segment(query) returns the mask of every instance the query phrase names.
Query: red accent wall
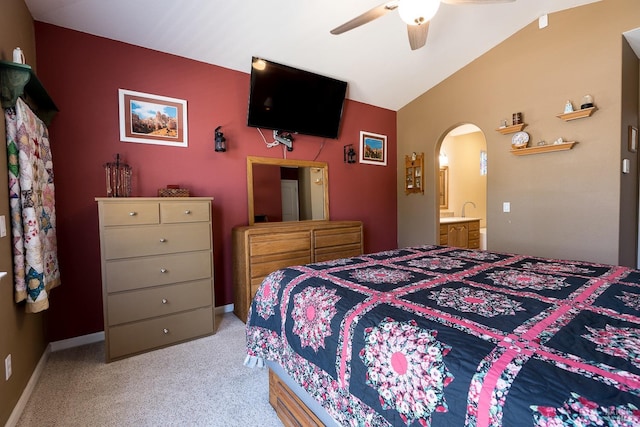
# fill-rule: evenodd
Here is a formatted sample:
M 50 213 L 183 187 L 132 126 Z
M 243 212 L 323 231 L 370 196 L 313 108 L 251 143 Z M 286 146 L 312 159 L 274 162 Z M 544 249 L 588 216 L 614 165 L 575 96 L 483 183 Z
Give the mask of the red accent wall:
M 360 220 L 364 221 L 365 251 L 370 252 L 395 248 L 397 244 L 396 179 L 396 112 L 356 102 L 346 101 L 340 138 L 332 140 L 296 135 L 293 152 L 284 152 L 281 146 L 268 150 L 257 130 L 246 125 L 249 83 L 248 74 L 43 23 L 36 21 L 37 74 L 60 110 L 50 127 L 55 178 L 59 255 L 62 285 L 52 291 L 45 323 L 47 340 L 54 341 L 101 331 L 103 326 L 99 242 L 96 197 L 106 197 L 104 166 L 117 152 L 133 167 L 133 196 L 156 196 L 158 189 L 172 183 L 191 189 L 192 196 L 213 196 L 215 295 L 217 306 L 233 303 L 232 285 L 231 228 L 247 223 L 246 157 L 250 155 L 324 161 L 329 165 L 330 213 L 333 220 Z M 118 88 L 187 100 L 189 148 L 119 142 Z M 358 144 L 360 130 L 388 135 L 388 166 L 383 166 L 343 163 L 343 145 Z M 228 144 L 227 153 L 214 152 L 214 129 L 221 125 Z M 265 131 L 265 137 L 271 142 L 271 132 Z

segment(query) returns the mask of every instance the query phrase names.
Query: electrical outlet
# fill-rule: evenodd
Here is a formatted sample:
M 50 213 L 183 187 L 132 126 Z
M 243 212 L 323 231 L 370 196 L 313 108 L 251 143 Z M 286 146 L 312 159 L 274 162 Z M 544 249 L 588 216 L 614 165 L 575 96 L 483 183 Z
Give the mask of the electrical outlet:
M 11 354 L 9 354 L 5 359 L 5 380 L 8 381 L 12 374 L 12 369 Z

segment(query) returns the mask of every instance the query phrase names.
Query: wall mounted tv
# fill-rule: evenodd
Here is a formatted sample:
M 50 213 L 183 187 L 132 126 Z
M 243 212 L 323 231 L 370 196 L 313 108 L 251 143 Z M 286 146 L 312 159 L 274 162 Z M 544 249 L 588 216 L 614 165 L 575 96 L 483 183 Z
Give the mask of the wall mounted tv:
M 335 139 L 338 137 L 347 86 L 346 82 L 259 58 L 253 56 L 252 60 L 248 118 L 248 126 Z

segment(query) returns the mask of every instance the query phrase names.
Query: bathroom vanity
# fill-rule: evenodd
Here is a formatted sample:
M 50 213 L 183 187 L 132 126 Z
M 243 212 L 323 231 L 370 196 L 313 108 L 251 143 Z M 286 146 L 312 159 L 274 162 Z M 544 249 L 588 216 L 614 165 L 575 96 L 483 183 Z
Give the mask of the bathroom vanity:
M 440 235 L 439 244 L 441 245 L 458 247 L 463 248 L 476 249 L 480 249 L 480 219 L 468 217 L 446 217 L 440 219 Z

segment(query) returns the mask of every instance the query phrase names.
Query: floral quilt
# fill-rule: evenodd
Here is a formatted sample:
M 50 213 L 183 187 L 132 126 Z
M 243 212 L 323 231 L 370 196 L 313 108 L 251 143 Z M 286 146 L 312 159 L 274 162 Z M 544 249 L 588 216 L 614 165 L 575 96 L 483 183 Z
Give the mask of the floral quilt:
M 252 304 L 246 329 L 248 359 L 276 361 L 341 425 L 377 426 L 640 426 L 640 271 L 614 266 L 433 246 L 420 246 L 289 268 L 273 272 L 263 281 Z

